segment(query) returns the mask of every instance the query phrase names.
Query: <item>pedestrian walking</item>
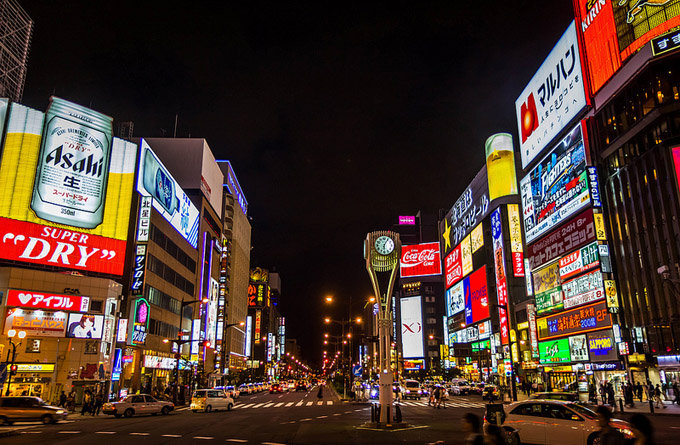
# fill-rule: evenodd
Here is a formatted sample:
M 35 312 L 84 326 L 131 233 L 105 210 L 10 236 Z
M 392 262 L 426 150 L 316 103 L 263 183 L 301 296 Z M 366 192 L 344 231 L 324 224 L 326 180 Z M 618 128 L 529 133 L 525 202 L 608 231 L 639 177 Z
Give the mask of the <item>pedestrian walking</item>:
M 323 385 L 319 385 L 319 390 L 317 394 L 317 397 L 318 399 L 322 399 L 323 397 Z
M 434 399 L 434 407 L 437 409 L 441 408 L 440 407 L 441 399 L 441 388 L 438 384 L 433 391 Z
M 60 407 L 64 407 L 65 408 L 67 403 L 67 399 L 68 399 L 64 391 L 61 391 L 61 394 L 60 394 L 58 406 Z
M 642 404 L 643 401 L 643 388 L 640 382 L 637 382 L 636 388 L 637 396 Z
M 484 438 L 481 433 L 481 423 L 480 418 L 476 415 L 472 413 L 466 413 L 462 419 L 462 432 L 466 435 L 465 442 L 466 445 L 484 445 Z
M 605 406 L 598 406 L 596 410 L 598 424 L 600 428 L 597 434 L 601 445 L 625 445 L 625 438 L 623 434 L 616 429 L 611 427 L 610 423 L 612 416 L 612 411 Z
M 654 400 L 656 404 L 657 409 L 658 408 L 660 404 L 665 410 L 666 406 L 663 403 L 662 396 L 662 392 L 659 384 L 658 383 L 654 389 Z
M 85 415 L 90 412 L 92 405 L 93 401 L 92 396 L 92 392 L 88 389 L 87 388 L 84 392 L 83 399 L 83 404 L 81 410 L 81 415 Z
M 607 402 L 615 411 L 615 391 L 613 386 L 611 382 L 610 381 L 607 385 Z
M 680 388 L 677 382 L 678 381 L 674 381 L 672 385 L 673 395 L 673 399 L 672 403 L 680 405 Z
M 653 432 L 653 427 L 648 417 L 642 414 L 634 414 L 629 421 L 632 427 L 632 431 L 635 438 L 631 443 L 631 445 L 654 445 Z
M 600 396 L 602 403 L 602 404 L 606 404 L 607 396 L 606 388 L 605 387 L 604 383 L 601 383 L 599 388 Z
M 95 395 L 94 400 L 94 405 L 92 411 L 92 416 L 98 416 L 103 406 L 103 396 L 101 392 L 99 392 Z

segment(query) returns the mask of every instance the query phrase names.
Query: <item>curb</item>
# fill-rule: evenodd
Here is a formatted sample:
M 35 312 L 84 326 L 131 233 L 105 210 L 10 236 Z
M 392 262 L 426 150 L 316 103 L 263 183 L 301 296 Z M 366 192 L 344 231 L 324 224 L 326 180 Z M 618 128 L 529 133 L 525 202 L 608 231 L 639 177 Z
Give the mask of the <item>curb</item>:
M 0 432 L 0 438 L 6 437 L 10 437 L 18 434 L 17 430 L 9 430 L 11 431 L 6 431 Z

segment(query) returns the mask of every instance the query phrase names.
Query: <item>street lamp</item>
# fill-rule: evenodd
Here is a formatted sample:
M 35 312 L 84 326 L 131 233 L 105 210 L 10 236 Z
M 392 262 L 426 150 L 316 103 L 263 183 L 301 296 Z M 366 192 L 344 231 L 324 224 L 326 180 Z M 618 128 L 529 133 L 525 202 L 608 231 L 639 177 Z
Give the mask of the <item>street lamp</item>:
M 16 350 L 17 346 L 21 344 L 21 341 L 14 343 L 13 339 L 16 335 L 22 341 L 26 336 L 26 331 L 19 331 L 17 334 L 17 330 L 11 329 L 7 332 L 8 339 L 12 348 L 11 363 L 10 361 L 10 351 L 8 350 L 7 360 L 5 361 L 10 363 L 10 369 L 8 373 L 8 381 L 7 385 L 6 396 L 9 396 L 10 392 L 11 378 L 13 374 L 14 370 L 14 364 L 16 357 Z

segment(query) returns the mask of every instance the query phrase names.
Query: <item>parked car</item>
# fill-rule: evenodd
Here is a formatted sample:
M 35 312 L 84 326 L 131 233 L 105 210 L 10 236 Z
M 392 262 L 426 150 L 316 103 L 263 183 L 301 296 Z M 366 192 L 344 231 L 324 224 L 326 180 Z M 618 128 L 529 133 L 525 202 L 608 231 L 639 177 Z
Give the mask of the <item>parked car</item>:
M 474 394 L 481 395 L 485 386 L 485 382 L 477 382 L 475 383 L 471 383 L 470 386 L 469 392 L 470 394 Z
M 225 392 L 231 397 L 235 400 L 239 398 L 240 396 L 240 391 L 234 386 L 230 385 L 224 387 Z
M 271 385 L 269 391 L 270 394 L 277 393 L 283 393 L 284 391 L 282 387 L 279 383 L 275 383 Z
M 402 396 L 403 399 L 408 399 L 410 398 L 415 399 L 419 399 L 423 396 L 423 392 L 419 381 L 413 380 L 405 380 L 403 385 Z
M 592 445 L 599 429 L 595 412 L 577 403 L 554 400 L 528 400 L 507 405 L 497 404 L 487 405 L 487 411 L 484 417 L 484 429 L 490 424 L 497 424 L 503 429 L 508 444 L 530 443 L 551 445 L 556 444 L 573 444 Z M 631 427 L 627 422 L 617 419 L 611 419 L 610 426 L 622 432 L 627 439 L 633 439 Z
M 208 412 L 216 410 L 225 410 L 230 411 L 234 404 L 234 400 L 230 397 L 223 390 L 215 389 L 199 389 L 194 392 L 190 408 L 195 413 L 199 411 Z
M 113 415 L 118 418 L 122 416 L 129 417 L 139 414 L 155 414 L 160 413 L 165 416 L 174 410 L 174 403 L 167 401 L 160 401 L 148 394 L 135 394 L 130 395 L 119 401 L 106 403 L 103 405 L 102 412 L 105 414 Z
M 40 421 L 45 424 L 56 423 L 57 421 L 66 419 L 68 413 L 66 409 L 49 405 L 40 398 L 35 397 L 20 396 L 22 397 L 4 397 L 0 398 L 0 425 L 10 425 L 17 421 Z
M 241 384 L 238 388 L 239 394 L 243 394 L 247 395 L 251 393 L 247 384 Z
M 490 400 L 496 401 L 494 400 L 499 400 L 500 396 L 500 392 L 497 386 L 493 385 L 486 385 L 482 391 L 482 400 Z
M 470 384 L 466 380 L 458 379 L 453 379 L 450 388 L 450 394 L 455 395 L 466 395 L 470 393 Z

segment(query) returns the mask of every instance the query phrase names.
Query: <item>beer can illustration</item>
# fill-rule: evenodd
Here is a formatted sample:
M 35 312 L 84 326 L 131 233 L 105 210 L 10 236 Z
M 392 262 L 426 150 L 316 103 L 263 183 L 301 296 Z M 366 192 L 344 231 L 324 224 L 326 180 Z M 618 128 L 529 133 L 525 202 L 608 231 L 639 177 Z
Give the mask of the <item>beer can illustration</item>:
M 489 200 L 492 201 L 497 198 L 518 193 L 512 137 L 509 133 L 499 133 L 493 135 L 488 138 L 485 145 L 489 195 Z
M 174 215 L 180 205 L 179 200 L 176 195 L 175 186 L 175 182 L 170 175 L 158 161 L 152 152 L 147 147 L 144 152 L 143 160 L 143 185 L 146 190 L 170 215 Z
M 55 97 L 51 97 L 45 120 L 43 135 L 37 166 L 31 204 L 31 208 L 39 218 L 56 223 L 88 229 L 94 228 L 101 224 L 103 220 L 111 150 L 113 118 L 74 103 Z

